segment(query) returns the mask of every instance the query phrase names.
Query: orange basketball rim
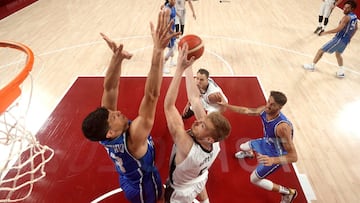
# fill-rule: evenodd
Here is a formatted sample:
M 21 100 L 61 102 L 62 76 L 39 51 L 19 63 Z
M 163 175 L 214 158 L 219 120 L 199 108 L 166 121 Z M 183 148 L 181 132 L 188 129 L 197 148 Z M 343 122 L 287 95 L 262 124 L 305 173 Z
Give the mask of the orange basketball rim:
M 4 87 L 0 89 L 0 114 L 1 114 L 6 111 L 7 108 L 18 98 L 21 93 L 21 91 L 20 86 L 29 74 L 32 69 L 34 61 L 34 55 L 31 49 L 25 45 L 22 44 L 17 42 L 9 41 L 0 41 L 0 47 L 6 47 L 16 49 L 23 52 L 27 55 L 27 59 L 24 67 L 20 73 L 12 80 L 6 85 Z

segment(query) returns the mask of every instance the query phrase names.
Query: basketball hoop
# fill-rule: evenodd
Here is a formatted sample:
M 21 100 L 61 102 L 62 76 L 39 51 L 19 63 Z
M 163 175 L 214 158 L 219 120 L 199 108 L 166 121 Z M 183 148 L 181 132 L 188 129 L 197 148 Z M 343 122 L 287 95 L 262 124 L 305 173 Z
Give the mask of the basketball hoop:
M 26 199 L 31 193 L 33 188 L 33 184 L 38 181 L 46 175 L 44 168 L 46 163 L 50 161 L 54 154 L 53 150 L 47 146 L 41 145 L 33 134 L 29 131 L 25 127 L 26 111 L 18 113 L 14 113 L 18 106 L 16 101 L 21 94 L 22 86 L 23 82 L 29 75 L 32 69 L 34 61 L 34 55 L 30 48 L 18 42 L 6 41 L 0 41 L 0 49 L 5 48 L 9 48 L 13 51 L 25 54 L 26 58 L 23 65 L 15 76 L 11 76 L 12 80 L 8 81 L 5 86 L 0 86 L 0 148 L 1 152 L 0 161 L 0 202 L 17 202 Z M 4 77 L 8 77 L 8 74 L 0 74 Z M 12 73 L 17 71 L 10 70 Z

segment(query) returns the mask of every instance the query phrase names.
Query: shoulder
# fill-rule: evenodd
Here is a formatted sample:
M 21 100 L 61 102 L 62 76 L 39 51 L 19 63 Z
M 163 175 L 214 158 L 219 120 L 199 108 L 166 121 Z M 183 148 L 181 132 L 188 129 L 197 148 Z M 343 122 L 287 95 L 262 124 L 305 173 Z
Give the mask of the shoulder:
M 280 122 L 276 128 L 276 134 L 281 137 L 289 135 L 291 135 L 291 131 L 292 129 L 290 125 L 287 121 L 283 121 L 281 122 Z
M 176 144 L 178 151 L 180 151 L 185 155 L 187 155 L 192 147 L 194 143 L 194 142 L 191 136 L 184 130 L 180 130 L 175 133 L 177 134 L 174 141 L 175 145 Z
M 349 15 L 345 15 L 342 19 L 341 21 L 344 23 L 348 23 L 349 22 L 351 18 L 351 14 L 347 14 Z

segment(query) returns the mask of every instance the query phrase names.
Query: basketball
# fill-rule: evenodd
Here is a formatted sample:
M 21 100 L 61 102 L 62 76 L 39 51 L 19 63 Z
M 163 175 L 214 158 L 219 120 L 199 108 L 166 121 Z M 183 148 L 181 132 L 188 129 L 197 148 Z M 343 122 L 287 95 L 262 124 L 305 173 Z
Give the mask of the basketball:
M 188 35 L 186 35 L 181 38 L 178 45 L 180 50 L 185 42 L 188 44 L 188 60 L 190 60 L 193 55 L 196 59 L 198 59 L 203 55 L 204 51 L 204 45 L 202 40 L 199 36 L 190 34 Z
M 221 102 L 222 101 L 222 97 L 220 93 L 218 92 L 214 93 L 213 93 L 209 95 L 208 96 L 208 100 L 210 104 L 217 104 L 217 102 Z

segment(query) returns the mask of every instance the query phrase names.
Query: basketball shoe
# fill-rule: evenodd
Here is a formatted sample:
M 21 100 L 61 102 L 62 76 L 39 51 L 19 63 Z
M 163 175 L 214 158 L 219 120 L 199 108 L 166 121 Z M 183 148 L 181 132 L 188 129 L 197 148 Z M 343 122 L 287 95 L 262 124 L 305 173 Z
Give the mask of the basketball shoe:
M 319 28 L 318 26 L 314 32 L 314 34 L 318 33 L 322 28 L 320 25 Z
M 344 70 L 343 69 L 339 69 L 336 73 L 336 76 L 339 78 L 344 78 L 345 76 Z
M 236 153 L 235 152 L 235 157 L 239 159 L 250 158 L 254 158 L 254 155 L 252 151 L 240 151 Z
M 297 196 L 298 194 L 296 189 L 290 189 L 289 187 L 290 194 L 284 194 L 283 193 L 282 198 L 280 203 L 289 203 L 293 202 L 293 201 Z
M 194 114 L 194 113 L 189 107 L 188 110 L 182 115 L 182 119 L 187 119 L 193 116 Z
M 312 64 L 305 64 L 304 63 L 303 68 L 310 71 L 314 71 L 315 70 L 315 66 Z

